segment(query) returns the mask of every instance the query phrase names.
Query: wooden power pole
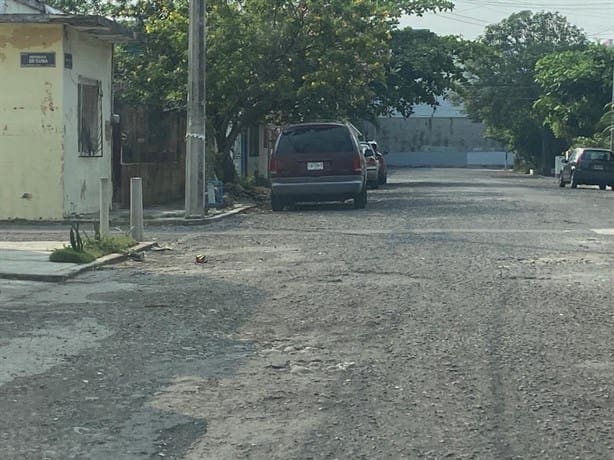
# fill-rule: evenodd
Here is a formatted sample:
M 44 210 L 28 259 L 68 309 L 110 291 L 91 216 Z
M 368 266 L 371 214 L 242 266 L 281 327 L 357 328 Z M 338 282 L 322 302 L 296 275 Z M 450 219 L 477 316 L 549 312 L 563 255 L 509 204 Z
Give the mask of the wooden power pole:
M 190 0 L 189 19 L 188 84 L 186 151 L 185 211 L 185 218 L 203 217 L 204 213 L 205 203 L 204 197 L 205 193 L 205 103 L 206 23 L 206 0 Z

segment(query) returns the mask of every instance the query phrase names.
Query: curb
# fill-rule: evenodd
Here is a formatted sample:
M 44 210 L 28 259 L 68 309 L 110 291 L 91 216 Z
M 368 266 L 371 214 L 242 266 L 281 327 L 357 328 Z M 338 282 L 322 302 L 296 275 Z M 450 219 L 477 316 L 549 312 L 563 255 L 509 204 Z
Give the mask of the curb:
M 58 274 L 37 274 L 15 273 L 6 273 L 0 272 L 0 279 L 6 279 L 28 281 L 51 282 L 62 282 L 74 277 L 81 273 L 103 266 L 124 261 L 129 257 L 129 254 L 113 253 L 97 259 L 90 263 L 71 267 Z M 176 218 L 160 218 L 150 221 L 144 221 L 149 225 L 183 225 L 187 226 L 192 225 L 205 225 L 212 221 L 216 221 L 226 217 L 232 216 L 257 207 L 256 203 L 238 207 L 227 212 L 223 212 L 212 216 L 194 219 Z M 141 252 L 149 249 L 157 244 L 156 242 L 142 242 L 131 248 L 130 253 Z
M 57 274 L 28 274 L 0 273 L 0 279 L 7 279 L 28 281 L 51 282 L 63 282 L 79 274 L 102 266 L 120 262 L 125 260 L 129 257 L 129 253 L 125 254 L 117 253 L 112 253 L 99 258 L 94 261 L 87 264 L 77 265 L 66 270 L 65 273 Z M 142 252 L 149 249 L 157 244 L 156 242 L 143 242 L 131 248 L 130 253 L 138 252 Z
M 192 219 L 183 217 L 153 217 L 145 215 L 143 221 L 145 226 L 172 225 L 203 225 L 221 218 L 231 216 L 259 206 L 254 203 L 241 206 L 231 210 L 210 216 L 201 217 Z M 97 221 L 97 218 L 76 217 L 57 220 L 30 220 L 18 219 L 0 220 L 0 224 L 27 226 L 38 226 L 49 225 L 66 226 L 73 222 L 89 223 L 91 221 Z M 110 216 L 110 225 L 129 224 L 130 220 L 129 216 Z
M 199 218 L 187 218 L 167 217 L 169 218 L 162 217 L 150 219 L 144 219 L 144 225 L 150 227 L 154 226 L 171 225 L 193 226 L 200 225 L 206 225 L 211 222 L 219 220 L 223 218 L 232 216 L 257 207 L 256 203 L 239 207 L 226 212 L 224 212 L 211 216 Z M 124 221 L 117 220 L 110 222 L 117 224 L 122 222 L 125 223 L 128 221 Z

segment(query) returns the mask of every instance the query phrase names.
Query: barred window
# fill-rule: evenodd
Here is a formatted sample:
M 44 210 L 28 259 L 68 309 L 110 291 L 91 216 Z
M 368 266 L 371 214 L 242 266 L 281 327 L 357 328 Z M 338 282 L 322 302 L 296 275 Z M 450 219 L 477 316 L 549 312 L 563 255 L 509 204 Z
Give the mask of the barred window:
M 80 79 L 78 87 L 78 108 L 79 112 L 78 137 L 79 155 L 86 157 L 101 157 L 103 153 L 102 111 L 102 95 L 100 81 L 94 80 Z

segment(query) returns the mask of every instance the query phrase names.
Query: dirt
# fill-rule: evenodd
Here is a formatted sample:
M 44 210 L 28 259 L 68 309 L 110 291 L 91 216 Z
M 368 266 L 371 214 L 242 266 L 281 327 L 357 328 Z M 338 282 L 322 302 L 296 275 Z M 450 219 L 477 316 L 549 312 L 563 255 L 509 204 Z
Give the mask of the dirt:
M 0 357 L 14 364 L 0 383 L 0 441 L 8 458 L 176 458 L 193 459 L 252 458 L 282 459 L 291 458 L 611 458 L 614 444 L 612 435 L 614 352 L 611 341 L 614 243 L 610 234 L 593 230 L 614 228 L 614 205 L 598 190 L 561 191 L 545 179 L 526 178 L 483 171 L 419 171 L 393 171 L 390 184 L 370 194 L 365 212 L 344 204 L 300 206 L 295 210 L 274 214 L 263 207 L 200 229 L 159 228 L 154 236 L 168 251 L 148 252 L 143 262 L 129 261 L 50 288 L 30 285 L 28 297 L 16 296 L 2 306 Z M 36 353 L 26 353 L 41 364 L 17 366 L 25 342 Z M 593 202 L 609 212 L 596 215 Z M 206 256 L 206 263 L 194 263 L 198 254 Z

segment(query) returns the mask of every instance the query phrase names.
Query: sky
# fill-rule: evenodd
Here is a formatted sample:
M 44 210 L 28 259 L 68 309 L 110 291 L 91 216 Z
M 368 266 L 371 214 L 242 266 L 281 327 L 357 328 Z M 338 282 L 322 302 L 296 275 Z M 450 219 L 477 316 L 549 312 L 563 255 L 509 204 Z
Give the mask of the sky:
M 400 27 L 410 27 L 418 29 L 428 29 L 440 35 L 459 35 L 466 39 L 474 39 L 482 34 L 486 25 L 496 23 L 516 12 L 524 10 L 558 12 L 567 18 L 570 23 L 580 27 L 591 40 L 600 41 L 608 39 L 614 39 L 614 0 L 519 0 L 515 1 L 505 0 L 453 0 L 455 4 L 454 11 L 425 15 L 421 18 L 414 16 L 407 16 L 401 19 Z

